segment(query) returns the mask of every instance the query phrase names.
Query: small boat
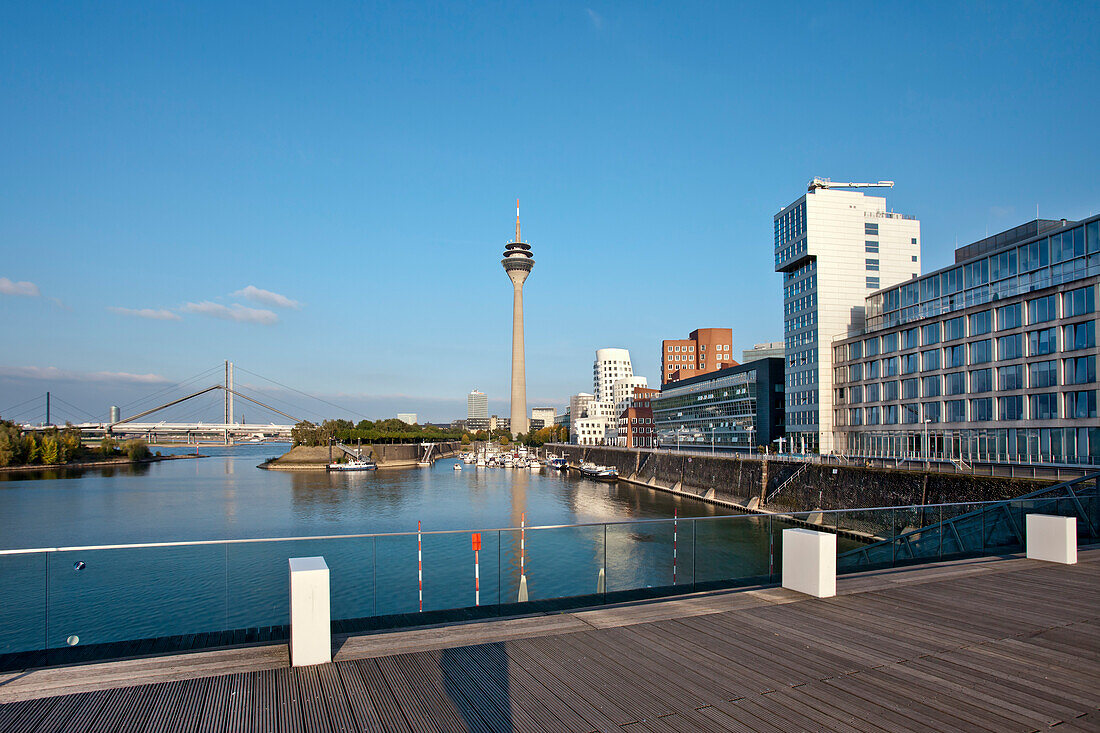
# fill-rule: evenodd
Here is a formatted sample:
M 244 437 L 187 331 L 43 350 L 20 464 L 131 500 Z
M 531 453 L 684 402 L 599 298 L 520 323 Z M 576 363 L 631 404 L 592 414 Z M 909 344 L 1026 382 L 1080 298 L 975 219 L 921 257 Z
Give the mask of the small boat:
M 550 456 L 547 460 L 547 466 L 554 469 L 563 470 L 567 468 L 567 459 L 563 456 Z
M 430 461 L 418 461 L 417 466 L 420 467 L 429 467 L 432 465 Z
M 608 481 L 617 481 L 617 469 L 613 467 L 604 466 L 586 462 L 581 464 L 580 471 L 584 476 L 595 480 Z
M 459 471 L 463 470 L 461 462 L 456 462 L 453 466 L 454 470 Z
M 328 471 L 362 471 L 377 470 L 377 465 L 374 461 L 361 459 L 355 459 L 342 463 L 331 463 L 326 466 Z

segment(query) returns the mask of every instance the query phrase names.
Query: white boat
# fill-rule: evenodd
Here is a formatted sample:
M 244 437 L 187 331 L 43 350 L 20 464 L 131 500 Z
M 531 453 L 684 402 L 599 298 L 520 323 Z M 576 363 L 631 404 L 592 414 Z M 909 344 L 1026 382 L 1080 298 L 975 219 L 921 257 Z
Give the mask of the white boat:
M 604 481 L 616 481 L 618 473 L 616 468 L 586 462 L 581 464 L 579 469 L 584 476 L 592 479 Z
M 547 466 L 555 469 L 564 470 L 567 466 L 567 459 L 563 456 L 550 456 L 547 460 Z
M 454 470 L 459 471 L 463 470 L 461 462 L 456 462 L 453 466 Z
M 341 463 L 331 463 L 327 465 L 327 471 L 368 471 L 377 469 L 377 464 L 373 461 L 361 459 L 355 459 Z

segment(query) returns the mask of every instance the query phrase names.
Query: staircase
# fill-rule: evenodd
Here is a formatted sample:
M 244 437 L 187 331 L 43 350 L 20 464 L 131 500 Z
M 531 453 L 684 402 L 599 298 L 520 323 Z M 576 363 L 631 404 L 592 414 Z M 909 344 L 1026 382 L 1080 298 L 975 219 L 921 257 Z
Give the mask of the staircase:
M 808 470 L 812 464 L 808 462 L 802 465 L 790 476 L 769 494 L 765 497 L 765 504 L 769 503 L 786 487 L 791 484 L 800 476 Z

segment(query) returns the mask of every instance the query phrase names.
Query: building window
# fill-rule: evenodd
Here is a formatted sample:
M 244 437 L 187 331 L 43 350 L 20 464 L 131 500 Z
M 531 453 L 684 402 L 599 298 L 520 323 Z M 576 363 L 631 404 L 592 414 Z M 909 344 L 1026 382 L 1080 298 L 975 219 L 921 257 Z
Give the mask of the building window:
M 872 277 L 868 276 L 866 279 L 866 287 L 870 289 L 878 289 L 880 286 L 880 279 L 877 277 Z
M 872 235 L 879 235 L 879 225 L 876 223 L 865 223 L 865 234 Z
M 1056 386 L 1058 382 L 1057 377 L 1057 361 L 1050 361 L 1036 362 L 1028 365 L 1029 369 L 1029 385 L 1031 389 Z
M 918 354 L 914 353 L 909 354 L 904 354 L 901 358 L 901 374 L 912 374 L 918 372 Z
M 996 309 L 997 325 L 997 330 L 1004 330 L 1012 328 L 1016 328 L 1022 325 L 1021 308 L 1021 303 L 1010 304 Z
M 993 399 L 988 397 L 971 400 L 971 420 L 976 421 L 989 421 L 993 419 Z
M 898 338 L 898 333 L 892 333 L 884 336 L 882 342 L 882 353 L 886 354 L 891 353 L 897 350 Z
M 902 380 L 902 399 L 915 399 L 919 397 L 919 380 L 915 378 Z
M 868 253 L 879 253 L 879 242 L 874 240 L 867 240 L 865 243 L 865 251 Z
M 1020 364 L 1003 367 L 998 368 L 998 388 L 1001 390 L 1015 390 L 1024 388 L 1024 365 Z
M 867 365 L 867 378 L 870 379 L 878 378 L 881 376 L 880 369 L 880 363 L 877 359 L 866 363 Z
M 950 341 L 963 338 L 964 334 L 964 320 L 961 316 L 943 322 L 943 335 L 944 341 Z
M 966 422 L 966 400 L 952 400 L 945 403 L 946 417 L 946 422 Z
M 911 244 L 917 244 L 917 238 L 911 238 Z
M 912 262 L 917 262 L 918 260 L 918 259 L 917 255 L 912 255 Z
M 1096 381 L 1096 356 L 1085 356 L 1066 359 L 1064 363 L 1064 384 L 1068 385 L 1075 384 L 1088 384 Z
M 882 401 L 891 401 L 899 399 L 898 381 L 888 381 L 882 383 Z
M 1053 419 L 1058 417 L 1058 393 L 1044 393 L 1030 396 L 1031 410 L 1030 419 L 1034 420 Z
M 1015 396 L 1002 397 L 998 399 L 999 407 L 999 420 L 1019 420 L 1023 419 L 1023 395 L 1013 395 Z
M 898 373 L 899 365 L 899 361 L 898 357 L 892 357 L 883 359 L 883 376 L 889 377 L 890 376 L 896 376 Z
M 993 382 L 992 369 L 988 368 L 985 369 L 970 371 L 970 393 L 976 393 L 987 392 L 993 390 Z
M 866 394 L 867 402 L 876 402 L 880 401 L 879 397 L 880 389 L 880 385 L 876 383 L 866 385 Z
M 944 355 L 944 368 L 960 367 L 965 365 L 965 349 L 964 345 L 950 346 L 943 349 Z
M 866 269 L 869 271 L 879 271 L 879 260 L 867 258 L 865 261 Z
M 928 325 L 922 326 L 922 341 L 925 346 L 929 345 L 938 344 L 940 341 L 940 323 L 936 322 Z
M 863 342 L 865 350 L 865 355 L 868 357 L 879 355 L 879 341 L 878 337 L 868 338 Z
M 1023 348 L 1023 335 L 1019 333 L 997 338 L 997 355 L 999 360 L 1006 360 L 1020 358 L 1024 357 Z
M 922 389 L 924 397 L 936 397 L 941 395 L 941 380 L 939 376 L 923 377 L 922 380 Z
M 955 372 L 944 375 L 945 385 L 945 394 L 950 395 L 958 395 L 966 393 L 965 372 Z
M 923 403 L 923 417 L 926 422 L 939 422 L 941 411 L 939 402 L 932 402 L 930 403 Z
M 1056 307 L 1056 295 L 1047 296 L 1028 301 L 1028 320 L 1029 324 L 1033 324 L 1053 320 L 1057 318 Z
M 970 364 L 977 364 L 986 363 L 992 361 L 992 344 L 991 339 L 984 339 L 970 344 Z
M 987 310 L 969 315 L 969 336 L 975 336 L 985 334 L 991 332 L 992 322 L 992 312 Z
M 1093 418 L 1097 417 L 1097 403 L 1096 398 L 1097 394 L 1095 390 L 1070 392 L 1065 394 L 1065 418 Z
M 1056 328 L 1048 328 L 1043 330 L 1028 332 L 1029 350 L 1029 355 L 1034 356 L 1048 354 L 1052 353 L 1057 350 Z
M 1095 288 L 1091 285 L 1074 290 L 1064 293 L 1063 298 L 1063 317 L 1067 318 L 1094 312 L 1095 308 L 1094 295 Z
M 903 332 L 903 348 L 906 349 L 915 348 L 919 347 L 919 328 L 912 328 Z
M 940 353 L 938 349 L 933 349 L 921 352 L 922 364 L 922 371 L 929 371 L 938 370 L 940 367 Z
M 1087 321 L 1080 323 L 1067 325 L 1064 329 L 1064 337 L 1063 350 L 1068 351 L 1090 348 L 1096 347 L 1095 330 L 1095 321 Z

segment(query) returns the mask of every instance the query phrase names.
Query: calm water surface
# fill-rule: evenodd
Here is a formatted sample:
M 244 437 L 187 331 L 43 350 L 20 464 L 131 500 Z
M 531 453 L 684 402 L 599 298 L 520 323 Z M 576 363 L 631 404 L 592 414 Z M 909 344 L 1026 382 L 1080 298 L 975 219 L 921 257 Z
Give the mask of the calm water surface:
M 474 606 L 474 562 L 470 531 L 482 531 L 480 603 L 514 602 L 518 590 L 520 533 L 506 528 L 518 527 L 523 513 L 529 526 L 630 521 L 681 516 L 674 539 L 672 523 L 629 523 L 526 531 L 526 569 L 531 600 L 594 593 L 602 568 L 610 591 L 768 574 L 772 538 L 766 520 L 752 518 L 692 520 L 729 513 L 719 507 L 623 483 L 605 484 L 546 470 L 453 468 L 455 460 L 441 460 L 429 468 L 339 474 L 265 471 L 256 467 L 263 459 L 283 453 L 286 445 L 202 448 L 209 458 L 163 462 L 139 468 L 0 477 L 0 548 L 33 548 L 152 542 L 415 532 L 419 520 L 425 531 L 464 530 L 423 536 L 423 610 Z M 0 606 L 0 652 L 283 624 L 288 623 L 287 557 L 322 555 L 331 569 L 332 617 L 344 619 L 418 611 L 417 536 L 290 541 L 184 547 L 72 551 L 0 556 L 0 593 L 13 601 Z

